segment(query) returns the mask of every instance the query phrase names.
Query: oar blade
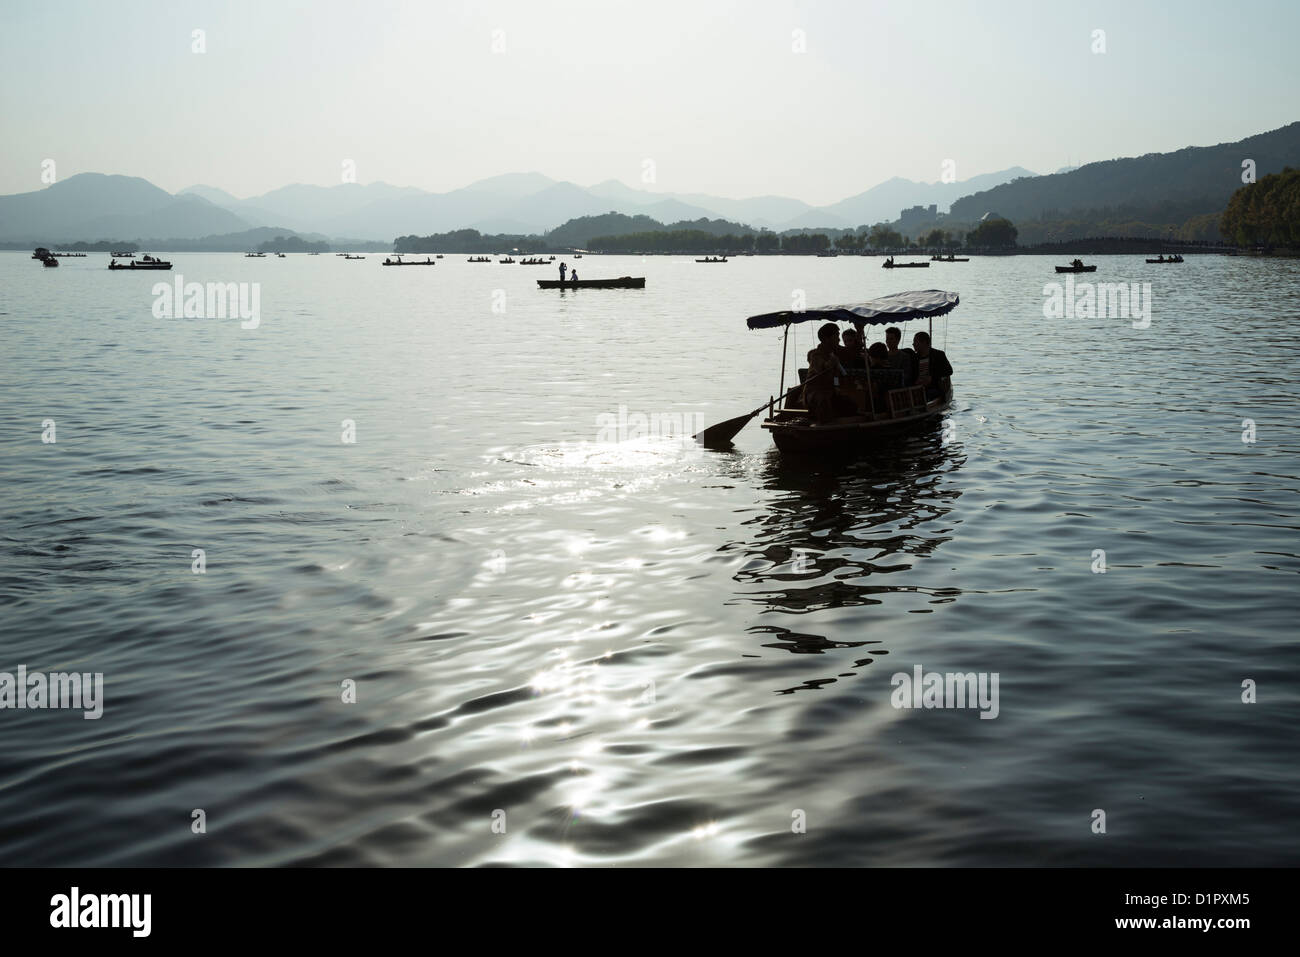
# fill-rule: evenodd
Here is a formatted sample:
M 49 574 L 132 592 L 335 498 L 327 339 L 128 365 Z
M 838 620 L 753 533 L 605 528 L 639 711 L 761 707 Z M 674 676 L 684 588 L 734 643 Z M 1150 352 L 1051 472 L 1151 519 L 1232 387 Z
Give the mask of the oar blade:
M 761 410 L 761 408 L 753 412 L 730 419 L 713 425 L 692 437 L 704 447 L 714 449 L 725 449 L 731 446 L 734 438 Z

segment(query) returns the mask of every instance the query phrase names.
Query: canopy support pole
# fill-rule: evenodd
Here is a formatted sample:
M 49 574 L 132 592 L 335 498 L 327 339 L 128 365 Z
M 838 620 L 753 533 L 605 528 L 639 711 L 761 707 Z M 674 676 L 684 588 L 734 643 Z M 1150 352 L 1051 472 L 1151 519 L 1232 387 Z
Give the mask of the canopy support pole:
M 783 407 L 787 404 L 785 399 L 784 380 L 786 364 L 787 342 L 788 342 L 790 325 L 786 324 L 784 328 L 783 347 L 779 394 L 782 395 L 782 403 Z

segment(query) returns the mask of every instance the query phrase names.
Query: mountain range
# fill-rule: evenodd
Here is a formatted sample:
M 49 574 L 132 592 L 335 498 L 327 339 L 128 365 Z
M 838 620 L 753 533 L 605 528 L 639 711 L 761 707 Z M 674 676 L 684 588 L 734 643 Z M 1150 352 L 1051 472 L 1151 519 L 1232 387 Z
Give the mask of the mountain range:
M 474 228 L 484 233 L 541 234 L 575 218 L 616 212 L 631 216 L 648 216 L 661 223 L 703 219 L 721 219 L 776 231 L 814 227 L 845 229 L 895 219 L 905 206 L 934 204 L 943 210 L 961 196 L 1035 174 L 1018 167 L 953 183 L 919 183 L 897 177 L 837 203 L 817 208 L 797 199 L 775 196 L 732 199 L 702 194 L 661 193 L 635 189 L 613 179 L 586 187 L 534 173 L 498 175 L 443 194 L 381 183 L 320 186 L 293 184 L 245 200 L 210 185 L 193 185 L 173 195 L 136 176 L 82 173 L 37 191 L 0 197 L 0 241 L 64 241 L 124 237 L 166 237 L 182 239 L 237 233 L 256 227 L 271 227 L 317 237 L 372 237 L 390 242 L 393 237 Z
M 849 229 L 897 221 L 904 209 L 921 205 L 927 215 L 909 217 L 909 231 L 946 224 L 972 224 L 991 211 L 1014 221 L 1029 242 L 1099 235 L 1163 235 L 1180 226 L 1213 237 L 1217 218 L 1245 178 L 1246 166 L 1258 177 L 1300 164 L 1300 121 L 1232 143 L 1092 163 L 1041 176 L 1019 166 L 953 183 L 919 183 L 897 177 L 833 204 L 817 207 L 789 197 L 771 196 L 731 199 L 696 193 L 650 192 L 610 180 L 586 187 L 533 172 L 495 176 L 443 194 L 381 183 L 320 186 L 293 184 L 244 200 L 214 186 L 194 185 L 174 195 L 136 177 L 85 172 L 33 192 L 0 197 L 0 242 L 54 245 L 79 240 L 162 238 L 184 241 L 270 228 L 316 240 L 362 237 L 390 245 L 396 237 L 474 229 L 486 234 L 539 235 L 576 219 L 614 213 L 664 224 L 723 220 L 720 229 Z

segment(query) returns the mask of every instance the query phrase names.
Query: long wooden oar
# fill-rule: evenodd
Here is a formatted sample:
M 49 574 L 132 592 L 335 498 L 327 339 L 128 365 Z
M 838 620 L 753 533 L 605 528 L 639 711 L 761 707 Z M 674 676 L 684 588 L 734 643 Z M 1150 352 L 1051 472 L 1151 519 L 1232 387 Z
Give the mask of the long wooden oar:
M 693 436 L 696 441 L 707 448 L 724 449 L 731 445 L 734 438 L 752 419 L 771 404 L 770 400 L 749 413 L 729 419 L 714 425 Z M 804 385 L 826 374 L 832 370 L 826 370 L 805 380 Z

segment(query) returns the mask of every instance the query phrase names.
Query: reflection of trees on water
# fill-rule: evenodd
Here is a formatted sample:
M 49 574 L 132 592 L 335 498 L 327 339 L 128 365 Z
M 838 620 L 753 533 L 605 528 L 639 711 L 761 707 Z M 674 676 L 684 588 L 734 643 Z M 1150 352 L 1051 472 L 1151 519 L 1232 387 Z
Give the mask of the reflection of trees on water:
M 961 593 L 957 588 L 929 589 L 907 584 L 902 575 L 952 537 L 953 526 L 944 520 L 961 493 L 946 476 L 960 467 L 962 460 L 945 449 L 938 429 L 897 439 L 858 459 L 840 462 L 794 459 L 772 453 L 759 475 L 768 500 L 760 513 L 744 522 L 751 539 L 726 546 L 725 551 L 741 551 L 750 558 L 734 577 L 745 588 L 730 601 L 763 606 L 762 614 L 807 615 L 828 609 L 881 605 L 890 593 L 921 592 L 952 601 Z M 888 649 L 869 647 L 882 644 L 883 634 L 873 634 L 872 613 L 863 611 L 853 637 L 765 624 L 748 629 L 764 646 L 799 654 L 822 654 L 839 649 L 863 648 L 849 668 L 863 668 Z M 833 677 L 803 683 L 811 687 L 835 681 Z

